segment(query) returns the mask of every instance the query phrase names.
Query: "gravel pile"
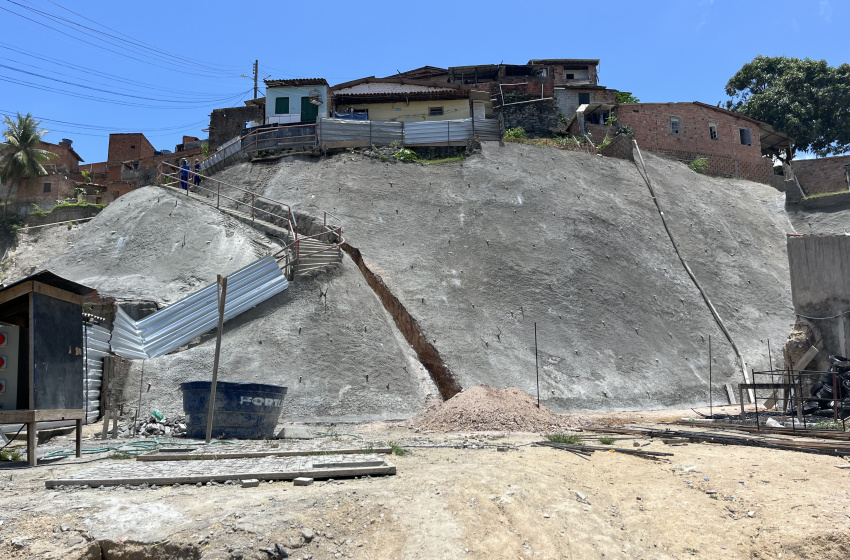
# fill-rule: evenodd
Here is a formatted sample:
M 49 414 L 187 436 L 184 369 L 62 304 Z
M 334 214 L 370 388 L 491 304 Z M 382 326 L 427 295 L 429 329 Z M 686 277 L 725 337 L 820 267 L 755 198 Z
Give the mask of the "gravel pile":
M 536 400 L 526 393 L 516 388 L 497 389 L 487 386 L 476 386 L 464 390 L 449 400 L 427 409 L 410 420 L 412 425 L 423 430 L 434 431 L 511 431 L 544 432 L 556 429 L 575 427 L 581 423 L 579 417 L 556 414 L 542 405 L 538 409 Z
M 135 423 L 125 424 L 119 424 L 119 435 L 122 437 L 149 437 L 164 436 L 168 437 L 185 435 L 186 431 L 185 416 L 179 416 L 172 418 L 165 418 L 159 419 L 152 415 L 145 419 L 137 419 Z

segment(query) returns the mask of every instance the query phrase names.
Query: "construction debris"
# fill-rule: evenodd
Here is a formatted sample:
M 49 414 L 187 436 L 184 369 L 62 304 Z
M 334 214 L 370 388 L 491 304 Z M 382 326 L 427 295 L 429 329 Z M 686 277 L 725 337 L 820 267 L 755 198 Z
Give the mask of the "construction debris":
M 658 452 L 636 449 L 609 447 L 592 446 L 581 444 L 567 444 L 544 441 L 535 443 L 535 445 L 551 447 L 567 451 L 586 456 L 595 451 L 614 452 L 634 455 L 654 460 L 658 460 L 663 457 L 673 456 L 673 453 Z
M 656 438 L 685 438 L 693 442 L 700 442 L 717 443 L 727 445 L 735 445 L 752 446 L 809 453 L 841 456 L 850 455 L 850 443 L 807 441 L 765 435 L 758 437 L 732 434 L 724 431 L 720 433 L 712 432 L 681 431 L 644 428 L 585 428 L 586 431 L 634 435 Z

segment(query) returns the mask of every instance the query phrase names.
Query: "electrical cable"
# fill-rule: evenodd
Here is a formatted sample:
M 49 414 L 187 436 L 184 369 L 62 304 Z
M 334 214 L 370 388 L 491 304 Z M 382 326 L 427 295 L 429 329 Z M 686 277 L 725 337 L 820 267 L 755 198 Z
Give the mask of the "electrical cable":
M 16 439 L 22 430 L 24 426 L 24 424 L 23 423 L 14 436 L 10 439 L 8 441 L 3 447 L 0 447 L 0 451 L 1 451 L 10 445 L 14 439 Z

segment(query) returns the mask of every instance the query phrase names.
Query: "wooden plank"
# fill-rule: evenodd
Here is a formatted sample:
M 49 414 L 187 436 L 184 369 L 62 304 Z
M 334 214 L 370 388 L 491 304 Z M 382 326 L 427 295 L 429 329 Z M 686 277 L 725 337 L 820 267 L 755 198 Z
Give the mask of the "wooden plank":
M 797 363 L 793 365 L 792 369 L 797 371 L 805 369 L 811 361 L 817 354 L 819 351 L 817 347 L 813 345 L 801 356 Z
M 0 292 L 0 304 L 2 304 L 27 294 L 33 291 L 33 281 L 24 282 L 16 286 L 14 286 Z
M 167 461 L 213 459 L 227 459 L 269 457 L 306 456 L 317 453 L 330 453 L 342 455 L 365 453 L 390 454 L 393 450 L 389 447 L 377 447 L 369 449 L 355 448 L 326 450 L 275 450 L 251 452 L 223 453 L 164 453 L 160 450 L 137 456 L 136 461 Z
M 232 473 L 212 475 L 196 475 L 172 477 L 117 478 L 89 479 L 57 479 L 44 481 L 46 488 L 53 488 L 59 486 L 88 485 L 92 487 L 107 486 L 153 484 L 159 485 L 192 484 L 211 482 L 219 482 L 229 480 L 240 480 L 250 478 L 262 480 L 293 480 L 294 478 L 305 477 L 316 479 L 363 476 L 396 475 L 396 466 L 387 462 L 383 467 L 369 467 L 326 469 L 315 469 L 296 471 L 284 471 L 260 473 L 251 472 L 247 473 L 236 472 Z
M 59 409 L 51 410 L 8 410 L 0 411 L 0 423 L 4 424 L 9 423 L 23 423 L 49 421 L 70 420 L 84 419 L 86 415 L 85 409 Z
M 30 466 L 37 466 L 37 431 L 35 422 L 29 422 L 27 425 L 27 451 L 28 461 Z
M 731 384 L 727 383 L 725 384 L 724 385 L 726 390 L 729 403 L 733 405 L 738 403 L 733 390 Z
M 57 299 L 82 306 L 84 297 L 61 289 L 34 281 L 32 291 Z

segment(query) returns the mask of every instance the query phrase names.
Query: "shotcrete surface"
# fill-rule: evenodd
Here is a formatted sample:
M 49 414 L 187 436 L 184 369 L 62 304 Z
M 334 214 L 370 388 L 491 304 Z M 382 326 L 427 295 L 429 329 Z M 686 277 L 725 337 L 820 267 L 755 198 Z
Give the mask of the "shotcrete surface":
M 305 215 L 331 211 L 345 221 L 347 242 L 361 250 L 364 259 L 408 309 L 464 387 L 484 384 L 501 388 L 514 386 L 535 395 L 534 323 L 538 329 L 541 400 L 555 411 L 657 408 L 706 404 L 709 390 L 708 337 L 712 338 L 714 399 L 725 401 L 724 383 L 739 383 L 742 377 L 730 347 L 675 254 L 644 182 L 633 163 L 571 152 L 513 144 L 485 143 L 482 153 L 456 163 L 430 165 L 383 162 L 352 153 L 317 159 L 292 157 L 275 164 L 243 164 L 227 169 L 216 177 L 286 202 Z M 767 368 L 767 340 L 783 341 L 793 320 L 783 235 L 793 229 L 776 207 L 778 192 L 767 186 L 744 181 L 708 178 L 691 172 L 686 166 L 645 154 L 652 180 L 681 249 L 726 322 L 750 367 Z M 781 344 L 774 344 L 776 362 Z
M 209 206 L 188 200 L 163 188 L 148 187 L 128 193 L 108 206 L 96 217 L 83 227 L 68 250 L 51 259 L 45 267 L 59 275 L 97 289 L 101 295 L 123 299 L 148 300 L 163 303 L 173 302 L 215 281 L 217 274 L 227 275 L 269 253 L 277 244 L 251 228 Z

